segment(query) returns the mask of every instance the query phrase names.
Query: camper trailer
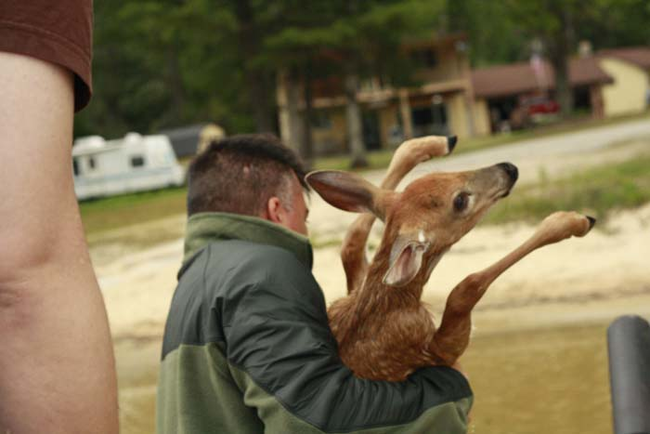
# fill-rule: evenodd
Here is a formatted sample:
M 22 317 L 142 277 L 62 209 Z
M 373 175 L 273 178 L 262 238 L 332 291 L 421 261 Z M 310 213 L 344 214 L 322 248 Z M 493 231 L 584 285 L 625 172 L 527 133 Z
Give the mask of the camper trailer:
M 142 136 L 136 133 L 129 133 L 122 139 L 107 141 L 98 136 L 85 137 L 76 140 L 72 150 L 75 192 L 79 200 L 158 189 L 170 186 L 181 186 L 184 182 L 184 169 L 179 165 L 167 135 Z

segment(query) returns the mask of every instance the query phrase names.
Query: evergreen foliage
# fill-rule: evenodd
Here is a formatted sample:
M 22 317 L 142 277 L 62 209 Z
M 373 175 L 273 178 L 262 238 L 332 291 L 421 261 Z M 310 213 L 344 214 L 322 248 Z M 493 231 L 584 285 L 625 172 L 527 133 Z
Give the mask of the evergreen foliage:
M 524 60 L 530 57 L 532 39 L 542 40 L 548 57 L 561 45 L 569 56 L 574 54 L 579 40 L 590 39 L 595 49 L 650 44 L 650 4 L 645 0 L 509 0 L 497 2 L 478 0 L 334 0 L 327 1 L 269 0 L 113 0 L 95 2 L 94 95 L 90 106 L 77 117 L 75 135 L 98 134 L 108 138 L 118 137 L 129 131 L 152 133 L 162 129 L 209 121 L 222 125 L 229 134 L 259 131 L 277 131 L 276 82 L 278 72 L 289 71 L 292 79 L 307 85 L 317 78 L 334 75 L 342 79 L 352 74 L 360 81 L 371 73 L 396 85 L 413 84 L 412 61 L 400 50 L 401 42 L 440 34 L 461 32 L 467 34 L 472 65 L 479 66 Z

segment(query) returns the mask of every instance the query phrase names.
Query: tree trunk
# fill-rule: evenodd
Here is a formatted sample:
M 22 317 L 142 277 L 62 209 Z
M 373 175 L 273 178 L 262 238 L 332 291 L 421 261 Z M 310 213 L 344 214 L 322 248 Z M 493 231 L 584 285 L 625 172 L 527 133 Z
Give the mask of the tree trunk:
M 348 140 L 351 154 L 351 168 L 368 167 L 365 145 L 363 139 L 363 131 L 361 113 L 360 107 L 357 100 L 357 91 L 359 87 L 359 76 L 353 72 L 348 72 L 345 77 L 345 93 L 347 102 L 346 109 L 347 131 Z
M 271 77 L 269 73 L 258 67 L 251 67 L 246 65 L 247 61 L 254 58 L 259 54 L 260 48 L 259 32 L 256 25 L 250 0 L 237 0 L 235 9 L 237 18 L 239 25 L 239 39 L 242 57 L 243 69 L 249 102 L 255 122 L 257 132 L 271 132 L 275 131 L 272 111 L 270 107 L 270 95 L 272 92 Z
M 185 121 L 185 114 L 184 112 L 186 96 L 182 80 L 177 54 L 175 47 L 169 47 L 166 53 L 167 67 L 167 83 L 171 92 L 172 106 L 170 111 L 165 118 L 164 122 L 168 125 L 177 125 Z
M 574 41 L 574 32 L 571 12 L 568 5 L 564 2 L 558 2 L 554 11 L 560 24 L 560 29 L 553 35 L 553 39 L 550 44 L 550 60 L 554 69 L 555 75 L 556 96 L 561 109 L 562 116 L 566 118 L 572 114 L 574 106 L 573 90 L 570 82 L 569 67 L 571 51 Z
M 271 87 L 269 84 L 269 77 L 261 71 L 251 71 L 246 73 L 246 83 L 248 90 L 249 102 L 252 108 L 257 133 L 271 132 L 275 133 L 274 117 L 272 109 L 270 107 L 270 101 Z
M 304 70 L 304 94 L 305 108 L 302 114 L 301 119 L 303 124 L 302 129 L 303 136 L 301 142 L 301 156 L 309 168 L 311 167 L 313 158 L 313 143 L 311 123 L 313 98 L 311 85 L 312 81 L 311 65 L 309 63 Z
M 286 75 L 285 85 L 286 89 L 286 98 L 289 132 L 289 143 L 286 144 L 299 153 L 301 153 L 303 146 L 302 142 L 304 137 L 303 129 L 304 123 L 301 115 L 299 111 L 300 95 L 299 77 L 295 68 L 291 68 Z
M 564 53 L 560 53 L 552 55 L 551 60 L 555 73 L 555 77 L 556 97 L 561 109 L 562 117 L 567 117 L 572 114 L 574 102 L 573 93 L 570 81 L 569 72 L 569 63 L 568 59 Z

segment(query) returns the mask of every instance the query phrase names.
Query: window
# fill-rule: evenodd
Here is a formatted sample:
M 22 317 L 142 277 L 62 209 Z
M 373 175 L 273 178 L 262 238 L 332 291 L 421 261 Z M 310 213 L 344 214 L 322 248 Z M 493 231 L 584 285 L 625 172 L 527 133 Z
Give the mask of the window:
M 444 104 L 433 104 L 428 107 L 417 107 L 412 109 L 413 133 L 415 137 L 419 137 L 429 135 L 447 135 L 449 131 L 447 123 L 447 116 L 446 109 Z
M 89 157 L 88 163 L 91 170 L 94 170 L 97 166 L 96 162 L 94 158 L 95 157 Z
M 73 158 L 73 170 L 74 176 L 78 176 L 80 175 L 79 164 L 77 159 L 75 158 Z
M 361 81 L 361 86 L 360 86 L 362 91 L 378 91 L 382 89 L 382 82 L 380 78 L 378 77 L 373 77 Z
M 311 120 L 311 124 L 314 128 L 321 129 L 332 129 L 332 122 L 329 113 L 320 111 L 318 112 L 312 113 Z
M 412 52 L 411 55 L 412 60 L 419 66 L 434 68 L 437 64 L 437 57 L 434 48 L 426 48 L 424 49 L 420 49 Z
M 145 164 L 145 160 L 143 156 L 132 156 L 131 159 L 131 167 L 143 167 Z

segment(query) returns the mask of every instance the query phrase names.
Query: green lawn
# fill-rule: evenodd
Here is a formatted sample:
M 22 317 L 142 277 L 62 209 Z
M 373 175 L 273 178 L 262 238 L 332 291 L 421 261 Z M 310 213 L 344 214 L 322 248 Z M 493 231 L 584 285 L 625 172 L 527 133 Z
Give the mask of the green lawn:
M 155 220 L 184 213 L 186 209 L 186 189 L 182 187 L 132 194 L 123 195 L 104 199 L 99 199 L 80 203 L 80 210 L 85 229 L 87 235 L 94 234 L 109 230 Z
M 636 208 L 650 201 L 650 152 L 624 162 L 599 166 L 582 171 L 565 178 L 549 181 L 542 173 L 538 184 L 516 189 L 510 197 L 495 206 L 489 213 L 485 221 L 486 225 L 513 221 L 528 221 L 535 222 L 555 211 L 562 210 L 574 210 L 588 214 L 604 222 L 613 210 Z

